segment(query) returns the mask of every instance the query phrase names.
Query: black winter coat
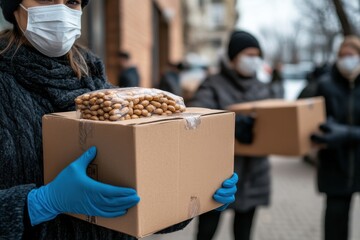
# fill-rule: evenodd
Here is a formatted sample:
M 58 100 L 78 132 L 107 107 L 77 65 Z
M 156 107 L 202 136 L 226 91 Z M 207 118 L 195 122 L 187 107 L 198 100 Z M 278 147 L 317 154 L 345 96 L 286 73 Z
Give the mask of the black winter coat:
M 188 105 L 216 109 L 227 109 L 228 105 L 270 98 L 271 94 L 268 86 L 253 78 L 244 78 L 238 75 L 235 71 L 231 70 L 222 63 L 220 73 L 209 77 L 201 84 L 193 98 Z M 269 204 L 270 190 L 270 166 L 267 157 L 257 157 L 235 156 L 235 163 L 234 168 L 239 177 L 238 188 L 236 195 L 236 202 L 230 206 L 238 211 L 246 211 L 257 206 Z
M 1 98 L 0 109 L 0 239 L 8 239 L 15 240 L 19 239 L 84 240 L 88 239 L 115 240 L 133 240 L 133 237 L 106 229 L 66 215 L 61 215 L 50 221 L 40 224 L 34 228 L 30 227 L 26 206 L 27 194 L 34 188 L 43 184 L 42 153 L 42 115 L 54 112 L 75 110 L 74 100 L 77 96 L 90 91 L 112 87 L 106 80 L 103 64 L 101 60 L 90 53 L 84 55 L 89 68 L 89 76 L 85 76 L 79 80 L 74 73 L 65 57 L 55 58 L 48 58 L 30 47 L 23 45 L 18 49 L 12 48 L 0 57 L 0 94 Z M 188 221 L 174 227 L 164 230 L 164 232 L 182 229 Z M 4 49 L 7 41 L 0 39 L 0 49 Z
M 331 149 L 324 149 L 319 152 L 318 179 L 318 185 L 319 191 L 331 195 L 345 195 L 360 191 L 360 74 L 353 83 L 343 77 L 334 65 L 332 71 L 321 78 L 317 91 L 317 96 L 324 96 L 326 103 L 327 116 L 332 118 L 339 124 L 347 125 L 350 129 L 353 141 L 347 145 L 339 145 L 335 148 Z
M 136 67 L 130 67 L 128 68 L 123 70 L 119 73 L 118 80 L 118 86 L 122 88 L 127 87 L 139 87 L 140 83 L 140 77 L 138 71 Z
M 180 83 L 180 78 L 179 73 L 172 71 L 168 71 L 164 73 L 160 80 L 159 87 L 159 89 L 172 93 L 179 96 L 182 96 L 182 91 Z

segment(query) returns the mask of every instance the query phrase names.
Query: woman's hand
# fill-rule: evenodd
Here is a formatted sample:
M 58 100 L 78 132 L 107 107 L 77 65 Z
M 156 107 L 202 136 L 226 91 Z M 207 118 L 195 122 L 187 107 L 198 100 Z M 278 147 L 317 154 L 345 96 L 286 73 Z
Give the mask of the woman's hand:
M 36 225 L 54 218 L 61 213 L 72 213 L 83 214 L 92 216 L 111 217 L 118 217 L 126 214 L 127 210 L 135 205 L 141 200 L 134 189 L 114 186 L 102 183 L 94 180 L 87 176 L 86 171 L 88 165 L 96 157 L 96 147 L 91 147 L 80 157 L 63 170 L 53 181 L 48 184 L 37 189 L 33 189 L 28 195 L 28 207 L 31 224 Z
M 231 178 L 228 179 L 224 181 L 221 188 L 219 188 L 213 196 L 214 200 L 220 203 L 225 204 L 217 209 L 218 211 L 222 211 L 226 209 L 230 203 L 234 202 L 235 200 L 235 194 L 237 190 L 236 183 L 237 185 L 238 179 L 238 175 L 235 173 L 234 173 Z

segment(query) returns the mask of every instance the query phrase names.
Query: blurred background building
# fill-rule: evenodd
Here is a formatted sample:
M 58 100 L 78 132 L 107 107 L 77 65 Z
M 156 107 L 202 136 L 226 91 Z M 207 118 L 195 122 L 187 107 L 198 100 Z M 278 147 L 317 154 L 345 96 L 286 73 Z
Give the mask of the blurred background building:
M 118 64 L 117 53 L 121 50 L 129 52 L 133 62 L 138 68 L 141 79 L 141 86 L 146 87 L 156 86 L 161 73 L 165 68 L 168 61 L 177 61 L 182 59 L 183 55 L 183 38 L 182 9 L 181 0 L 153 0 L 149 1 L 137 0 L 106 0 L 102 1 L 91 1 L 84 14 L 83 23 L 83 31 L 81 39 L 81 43 L 87 46 L 104 59 L 109 80 L 112 84 L 117 84 Z
M 236 0 L 184 0 L 184 8 L 185 50 L 188 61 L 194 64 L 215 65 L 222 50 L 225 46 L 227 42 L 229 33 L 234 29 L 237 19 Z
M 238 16 L 238 11 L 236 7 L 236 0 L 183 0 L 184 18 L 184 46 L 185 52 L 184 59 L 190 68 L 188 70 L 182 73 L 181 84 L 185 101 L 191 98 L 194 92 L 207 75 L 215 71 L 218 65 L 219 59 L 222 55 L 227 43 L 229 34 L 235 27 Z
M 191 65 L 207 65 L 216 64 L 220 50 L 226 44 L 228 32 L 234 28 L 237 19 L 236 0 L 151 0 L 147 1 L 141 0 L 105 0 L 101 1 L 91 1 L 84 12 L 82 20 L 82 35 L 79 42 L 90 49 L 105 61 L 107 75 L 110 82 L 116 85 L 119 68 L 117 53 L 121 50 L 129 52 L 133 63 L 139 69 L 142 87 L 156 87 L 161 74 L 165 71 L 168 62 L 174 62 L 185 61 Z M 187 82 L 194 82 L 194 86 L 198 86 L 198 80 L 204 76 L 203 71 Z M 9 26 L 1 15 L 0 24 L 1 30 Z

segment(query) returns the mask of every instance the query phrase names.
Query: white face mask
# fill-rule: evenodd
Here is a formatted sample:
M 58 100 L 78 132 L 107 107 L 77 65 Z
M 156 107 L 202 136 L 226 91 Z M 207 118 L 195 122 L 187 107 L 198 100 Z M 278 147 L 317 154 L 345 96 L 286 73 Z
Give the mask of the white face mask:
M 76 39 L 80 37 L 81 33 L 81 19 L 82 11 L 72 9 L 62 4 L 58 4 L 45 6 L 33 7 L 27 9 L 21 4 L 19 5 L 28 12 L 28 21 L 26 31 L 23 31 L 26 38 L 36 49 L 45 55 L 51 57 L 59 57 L 65 55 L 72 47 Z
M 241 73 L 240 74 L 246 77 L 250 77 L 255 75 L 258 69 L 260 68 L 262 61 L 260 57 L 241 56 L 236 66 L 237 70 Z
M 336 64 L 340 72 L 346 75 L 351 75 L 356 69 L 360 67 L 360 56 L 347 56 L 338 59 Z

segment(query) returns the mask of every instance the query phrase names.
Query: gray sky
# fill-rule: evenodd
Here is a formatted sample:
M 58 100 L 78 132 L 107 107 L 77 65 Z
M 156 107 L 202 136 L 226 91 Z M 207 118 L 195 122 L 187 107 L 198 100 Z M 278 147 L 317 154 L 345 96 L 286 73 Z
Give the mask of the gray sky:
M 239 21 L 237 27 L 248 31 L 259 37 L 259 33 L 260 29 L 264 27 L 276 30 L 291 31 L 291 22 L 292 22 L 299 18 L 299 13 L 294 3 L 297 0 L 238 0 L 237 8 L 238 8 L 240 15 Z
M 261 31 L 266 29 L 267 33 L 274 33 L 266 36 L 279 36 L 280 33 L 283 36 L 294 36 L 296 29 L 294 29 L 295 22 L 298 23 L 301 18 L 301 13 L 296 6 L 295 2 L 299 0 L 238 0 L 237 5 L 239 13 L 239 20 L 236 27 L 245 30 L 255 35 L 259 40 L 266 57 L 269 57 L 271 62 L 271 57 L 278 53 L 279 49 L 279 44 L 275 38 L 266 39 L 262 36 Z M 306 34 L 300 34 L 298 37 L 298 41 L 304 43 L 306 42 Z M 287 56 L 288 49 L 284 47 L 282 55 Z

